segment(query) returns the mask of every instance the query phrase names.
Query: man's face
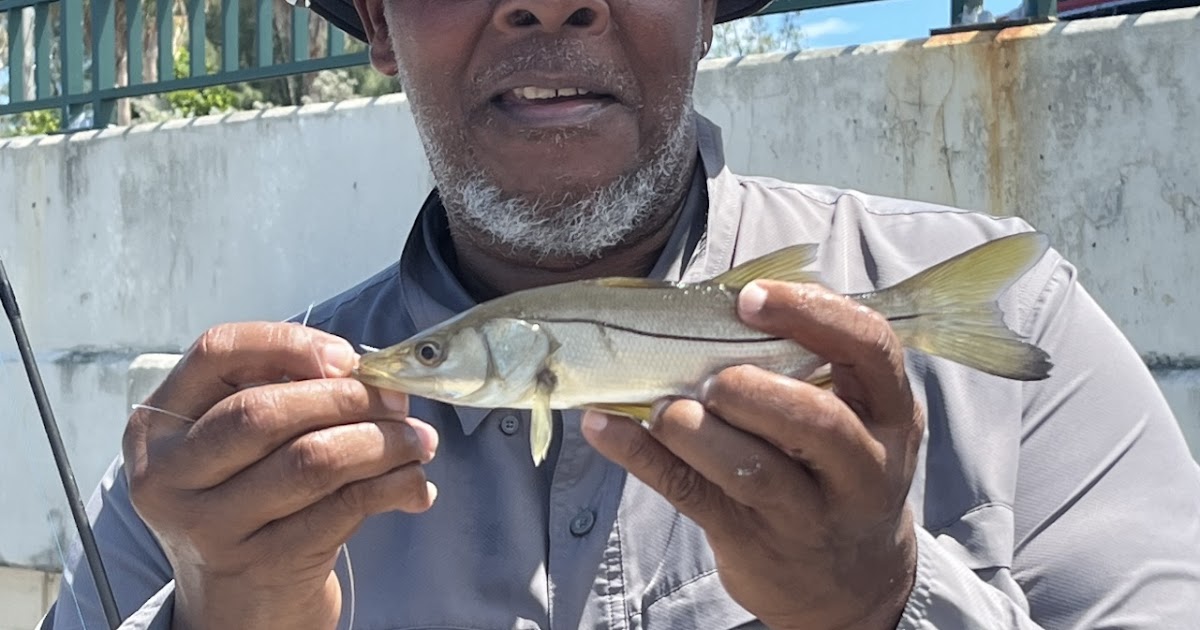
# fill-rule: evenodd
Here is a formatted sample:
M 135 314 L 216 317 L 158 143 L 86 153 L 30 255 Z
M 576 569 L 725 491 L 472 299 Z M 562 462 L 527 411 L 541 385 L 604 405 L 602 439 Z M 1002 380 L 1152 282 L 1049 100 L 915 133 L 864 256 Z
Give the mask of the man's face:
M 544 257 L 589 258 L 626 237 L 657 210 L 668 193 L 677 199 L 695 151 L 690 121 L 692 81 L 702 42 L 709 41 L 716 0 L 355 0 L 366 24 L 375 66 L 386 73 L 398 73 L 417 120 L 441 192 L 452 217 L 518 252 Z

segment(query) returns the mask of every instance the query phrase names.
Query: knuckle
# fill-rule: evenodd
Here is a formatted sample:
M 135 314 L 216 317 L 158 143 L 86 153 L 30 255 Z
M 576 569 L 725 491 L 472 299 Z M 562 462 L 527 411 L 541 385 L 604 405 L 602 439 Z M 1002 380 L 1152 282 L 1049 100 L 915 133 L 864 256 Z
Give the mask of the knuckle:
M 855 329 L 856 337 L 865 341 L 871 358 L 874 360 L 886 362 L 891 361 L 897 353 L 898 343 L 890 324 L 882 314 L 863 305 L 855 309 L 856 315 Z
M 816 394 L 810 413 L 805 420 L 806 428 L 800 429 L 792 443 L 802 443 L 814 441 L 823 441 L 842 435 L 846 429 L 846 422 L 843 405 L 835 394 L 823 391 Z
M 219 324 L 204 331 L 198 339 L 189 354 L 196 359 L 204 362 L 216 360 L 228 353 L 229 349 L 235 345 L 236 331 L 236 324 Z
M 703 485 L 698 472 L 686 465 L 678 463 L 669 466 L 662 472 L 659 485 L 665 495 L 675 501 L 685 505 L 699 505 L 702 501 Z
M 280 401 L 274 391 L 266 388 L 254 388 L 237 393 L 233 402 L 235 418 L 233 434 L 242 437 L 268 435 L 274 433 L 280 421 L 279 415 Z
M 296 440 L 290 450 L 293 472 L 299 484 L 319 491 L 330 486 L 334 480 L 341 458 L 335 442 L 320 433 L 312 433 Z
M 371 506 L 378 502 L 377 497 L 381 492 L 378 484 L 369 482 L 357 482 L 347 485 L 340 489 L 336 495 L 341 513 L 363 516 L 371 512 Z

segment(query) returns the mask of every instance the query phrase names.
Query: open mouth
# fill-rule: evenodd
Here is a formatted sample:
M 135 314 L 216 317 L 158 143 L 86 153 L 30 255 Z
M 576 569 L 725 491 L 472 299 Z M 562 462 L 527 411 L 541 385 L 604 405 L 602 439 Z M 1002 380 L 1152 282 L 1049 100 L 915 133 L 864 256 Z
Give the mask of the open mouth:
M 608 106 L 619 102 L 613 95 L 573 86 L 561 87 L 521 86 L 498 93 L 491 101 L 494 106 L 524 123 L 539 126 L 571 126 L 584 124 Z

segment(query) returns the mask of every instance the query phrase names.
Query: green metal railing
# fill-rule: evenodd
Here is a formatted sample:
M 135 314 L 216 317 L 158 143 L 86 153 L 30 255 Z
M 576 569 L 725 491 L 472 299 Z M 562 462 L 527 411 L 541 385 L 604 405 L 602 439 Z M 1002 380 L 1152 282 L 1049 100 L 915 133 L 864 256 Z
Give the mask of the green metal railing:
M 766 14 L 799 11 L 876 1 L 877 0 L 776 0 L 759 13 Z M 1035 21 L 1044 20 L 1057 14 L 1057 0 L 1031 0 L 1023 5 L 1025 13 L 1020 19 Z M 964 10 L 971 0 L 950 0 L 950 26 L 956 26 L 962 25 Z M 976 0 L 976 4 L 982 4 L 984 0 Z
M 0 0 L 0 15 L 7 17 L 8 58 L 0 66 L 8 68 L 8 103 L 0 105 L 0 116 L 49 109 L 60 110 L 64 129 L 71 118 L 90 105 L 92 127 L 105 127 L 114 121 L 114 107 L 119 99 L 281 77 L 367 63 L 366 49 L 348 50 L 346 35 L 306 9 L 271 0 L 220 0 L 216 15 L 208 14 L 205 0 Z M 252 10 L 254 31 L 252 59 L 246 64 L 240 48 L 242 1 Z M 119 82 L 117 74 L 115 13 L 119 3 L 125 10 L 124 44 L 127 69 Z M 188 76 L 175 78 L 175 41 L 178 30 L 187 31 Z M 209 39 L 205 29 L 212 19 L 219 28 L 219 61 L 213 73 L 206 67 Z M 146 80 L 143 66 L 144 40 L 149 37 L 157 44 L 155 80 Z M 291 35 L 285 47 L 276 32 L 276 11 L 286 7 Z M 27 94 L 28 18 L 32 7 L 33 91 Z M 320 37 L 310 36 L 310 20 L 319 20 L 323 26 Z M 90 28 L 85 32 L 85 3 L 90 17 Z M 314 46 L 324 53 L 316 57 L 310 54 Z M 90 44 L 90 55 L 84 55 L 85 43 Z M 183 29 L 176 27 L 179 21 L 186 23 Z
M 366 49 L 302 5 L 295 7 L 283 0 L 0 0 L 0 16 L 7 20 L 8 59 L 0 59 L 0 67 L 8 70 L 8 102 L 0 105 L 0 116 L 43 110 L 58 110 L 62 129 L 68 129 L 73 119 L 90 109 L 91 121 L 75 128 L 99 128 L 114 123 L 116 104 L 122 99 L 277 78 L 368 63 Z M 876 0 L 777 0 L 761 12 L 767 14 L 807 10 Z M 1032 0 L 1026 4 L 1026 19 L 1041 20 L 1056 13 L 1056 0 Z M 175 76 L 176 37 L 185 30 L 188 76 Z M 147 79 L 143 59 L 145 40 L 157 46 L 153 77 Z M 959 26 L 966 4 L 983 0 L 950 0 L 950 25 Z M 240 41 L 248 18 L 253 24 L 253 41 L 244 56 Z M 123 33 L 125 71 L 118 77 L 117 32 Z M 210 39 L 217 50 L 218 61 L 211 72 L 208 66 Z M 117 29 L 117 13 L 123 13 L 124 29 Z M 291 23 L 284 33 L 277 26 L 282 20 Z M 214 34 L 206 31 L 209 24 L 217 27 Z M 33 80 L 26 76 L 27 68 L 32 68 Z

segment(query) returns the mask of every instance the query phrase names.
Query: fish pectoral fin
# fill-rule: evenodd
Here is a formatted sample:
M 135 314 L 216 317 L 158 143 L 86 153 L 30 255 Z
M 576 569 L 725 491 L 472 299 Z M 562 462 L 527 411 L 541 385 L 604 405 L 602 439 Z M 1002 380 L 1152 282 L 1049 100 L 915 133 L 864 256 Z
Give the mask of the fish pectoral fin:
M 802 244 L 784 248 L 741 264 L 715 277 L 710 281 L 738 290 L 756 279 L 766 279 L 798 283 L 820 282 L 819 273 L 803 270 L 816 259 L 818 244 Z
M 553 436 L 553 423 L 550 396 L 554 386 L 540 377 L 531 410 L 530 443 L 533 462 L 535 467 L 539 466 L 546 460 Z
M 632 404 L 594 404 L 585 406 L 588 409 L 598 411 L 609 414 L 633 418 L 642 423 L 648 423 L 652 414 L 652 408 L 650 405 Z

